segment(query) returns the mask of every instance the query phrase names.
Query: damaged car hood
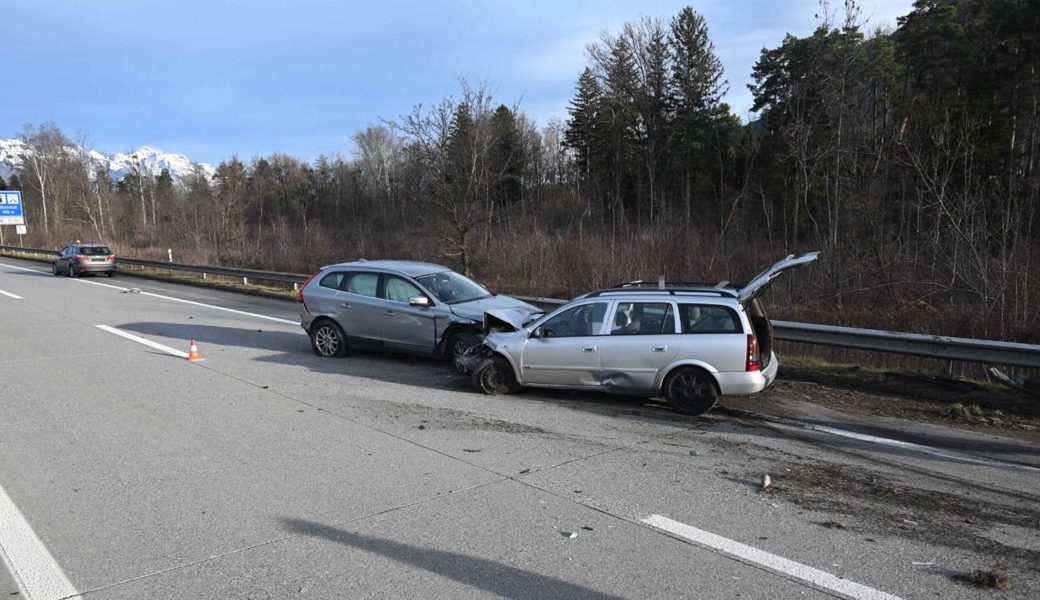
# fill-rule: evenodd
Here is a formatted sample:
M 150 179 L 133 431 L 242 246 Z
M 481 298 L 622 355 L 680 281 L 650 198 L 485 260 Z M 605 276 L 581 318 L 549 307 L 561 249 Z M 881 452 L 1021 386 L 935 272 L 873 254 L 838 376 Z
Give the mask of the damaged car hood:
M 544 312 L 536 308 L 530 307 L 535 310 L 531 310 L 524 308 L 510 308 L 492 309 L 485 312 L 483 319 L 483 328 L 485 334 L 495 331 L 502 331 L 504 332 L 520 330 L 523 326 L 532 316 Z
M 485 312 L 494 310 L 521 311 L 525 316 L 541 312 L 537 307 L 511 297 L 499 295 L 462 303 L 450 305 L 450 309 L 456 316 L 474 321 L 481 322 L 484 318 Z

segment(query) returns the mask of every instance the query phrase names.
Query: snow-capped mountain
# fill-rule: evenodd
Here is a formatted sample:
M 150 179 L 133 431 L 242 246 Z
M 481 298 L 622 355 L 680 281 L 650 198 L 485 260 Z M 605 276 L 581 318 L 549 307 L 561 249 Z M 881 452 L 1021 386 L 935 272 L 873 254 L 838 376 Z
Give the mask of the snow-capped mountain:
M 174 181 L 178 182 L 192 174 L 195 164 L 185 155 L 168 153 L 145 146 L 128 153 L 117 153 L 110 156 L 93 149 L 89 150 L 76 146 L 69 146 L 66 151 L 71 155 L 84 156 L 89 163 L 91 173 L 101 169 L 107 170 L 113 181 L 118 182 L 126 175 L 134 171 L 136 163 L 141 171 L 155 177 L 161 174 L 163 169 L 168 169 Z M 24 168 L 28 148 L 20 139 L 0 139 L 0 177 L 7 179 L 13 174 Z M 204 163 L 198 163 L 209 178 L 216 172 L 212 166 Z

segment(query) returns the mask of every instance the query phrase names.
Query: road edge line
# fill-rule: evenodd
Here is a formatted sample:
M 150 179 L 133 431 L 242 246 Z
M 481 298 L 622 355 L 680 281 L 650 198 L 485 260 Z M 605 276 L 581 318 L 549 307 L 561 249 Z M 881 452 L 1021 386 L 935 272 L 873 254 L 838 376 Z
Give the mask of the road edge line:
M 660 515 L 655 514 L 640 520 L 645 524 L 743 561 L 757 565 L 769 570 L 806 583 L 817 589 L 830 591 L 855 600 L 902 600 L 898 597 L 839 577 L 798 562 L 767 552 Z

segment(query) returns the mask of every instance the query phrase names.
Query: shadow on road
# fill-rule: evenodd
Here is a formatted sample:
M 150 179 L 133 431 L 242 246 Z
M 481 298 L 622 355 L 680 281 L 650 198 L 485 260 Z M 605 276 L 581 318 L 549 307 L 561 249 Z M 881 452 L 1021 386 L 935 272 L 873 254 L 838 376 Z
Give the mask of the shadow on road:
M 294 533 L 320 538 L 389 558 L 401 563 L 422 569 L 505 598 L 544 598 L 613 600 L 621 597 L 600 592 L 590 588 L 485 559 L 462 554 L 414 546 L 381 538 L 340 530 L 309 521 L 296 519 L 281 519 L 285 528 Z

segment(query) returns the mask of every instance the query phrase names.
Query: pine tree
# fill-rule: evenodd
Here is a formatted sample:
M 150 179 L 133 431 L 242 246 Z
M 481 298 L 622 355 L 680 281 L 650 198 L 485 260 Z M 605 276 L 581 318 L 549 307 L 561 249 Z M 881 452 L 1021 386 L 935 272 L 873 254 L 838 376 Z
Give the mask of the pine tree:
M 637 112 L 635 98 L 638 88 L 638 81 L 632 48 L 624 37 L 618 37 L 611 46 L 605 67 L 604 87 L 605 91 L 604 108 L 599 118 L 605 132 L 605 137 L 609 144 L 605 150 L 611 182 L 607 211 L 615 216 L 617 224 L 627 225 L 626 210 L 635 204 L 634 191 L 638 169 L 633 157 L 637 126 Z
M 579 172 L 579 177 L 588 180 L 592 178 L 594 159 L 594 153 L 600 150 L 599 140 L 601 133 L 599 120 L 603 107 L 603 91 L 596 77 L 590 68 L 585 68 L 578 79 L 576 96 L 570 103 L 568 109 L 570 116 L 564 136 L 564 145 L 574 152 L 575 163 Z
M 687 6 L 671 22 L 671 45 L 673 58 L 670 85 L 671 101 L 675 111 L 675 129 L 682 152 L 678 156 L 680 171 L 684 176 L 683 193 L 686 221 L 690 223 L 693 213 L 693 187 L 696 181 L 708 178 L 711 150 L 714 140 L 713 130 L 719 117 L 724 116 L 720 101 L 727 88 L 727 83 L 723 78 L 723 68 L 710 39 L 704 18 Z
M 3 178 L 4 177 L 0 176 L 0 190 L 7 190 L 7 184 Z

